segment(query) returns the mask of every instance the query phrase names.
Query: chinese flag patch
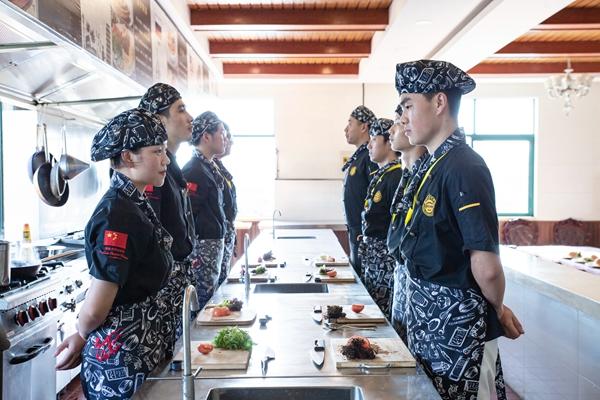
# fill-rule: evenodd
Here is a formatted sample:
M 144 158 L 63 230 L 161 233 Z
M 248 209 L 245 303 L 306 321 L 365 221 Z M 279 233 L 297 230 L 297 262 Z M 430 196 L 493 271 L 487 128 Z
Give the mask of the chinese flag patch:
M 195 183 L 191 182 L 187 182 L 187 186 L 188 190 L 192 192 L 196 192 L 198 188 L 198 185 Z
M 106 230 L 104 234 L 104 240 L 103 242 L 104 246 L 109 246 L 119 248 L 125 250 L 127 245 L 128 234 L 120 232 L 114 231 Z
M 152 185 L 146 185 L 144 191 L 146 193 L 150 192 L 150 193 L 154 191 L 154 186 Z

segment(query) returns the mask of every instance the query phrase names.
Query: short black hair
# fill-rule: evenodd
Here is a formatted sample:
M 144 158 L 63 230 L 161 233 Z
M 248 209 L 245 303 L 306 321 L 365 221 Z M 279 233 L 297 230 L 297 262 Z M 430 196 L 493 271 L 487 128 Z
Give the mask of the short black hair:
M 430 101 L 437 93 L 441 93 L 445 94 L 448 100 L 448 106 L 450 114 L 453 118 L 458 118 L 458 114 L 459 112 L 462 95 L 459 89 L 451 89 L 453 90 L 441 91 L 443 92 L 426 93 L 422 94 Z
M 122 152 L 110 158 L 110 165 L 112 169 L 116 169 L 122 166 L 123 165 L 123 161 L 121 156 Z M 138 154 L 141 148 L 142 147 L 138 147 L 138 148 L 128 150 L 135 154 Z

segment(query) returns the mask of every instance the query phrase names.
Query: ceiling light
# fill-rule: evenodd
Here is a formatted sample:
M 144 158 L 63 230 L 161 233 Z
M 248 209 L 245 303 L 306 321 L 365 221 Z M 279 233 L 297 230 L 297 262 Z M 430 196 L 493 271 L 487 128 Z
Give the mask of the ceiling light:
M 419 26 L 428 25 L 432 24 L 432 22 L 431 20 L 419 20 L 414 23 L 417 25 L 421 25 Z
M 546 82 L 546 86 L 550 98 L 563 98 L 564 102 L 563 107 L 564 112 L 567 117 L 573 107 L 572 100 L 573 97 L 582 97 L 588 94 L 589 92 L 592 81 L 592 77 L 588 75 L 583 75 L 575 76 L 571 74 L 575 71 L 571 68 L 570 60 L 568 60 L 564 75 L 551 76 Z

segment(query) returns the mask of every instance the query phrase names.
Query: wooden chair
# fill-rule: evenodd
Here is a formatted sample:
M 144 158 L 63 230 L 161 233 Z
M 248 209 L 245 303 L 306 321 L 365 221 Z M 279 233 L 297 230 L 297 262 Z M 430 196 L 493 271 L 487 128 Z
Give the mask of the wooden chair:
M 553 232 L 553 244 L 578 246 L 587 245 L 589 241 L 589 235 L 585 227 L 585 224 L 581 221 L 569 218 L 558 222 L 554 225 Z
M 538 229 L 537 224 L 533 221 L 521 219 L 516 219 L 514 220 L 510 220 L 505 222 L 502 229 L 502 233 L 503 239 L 502 243 L 505 244 L 523 246 L 538 245 Z

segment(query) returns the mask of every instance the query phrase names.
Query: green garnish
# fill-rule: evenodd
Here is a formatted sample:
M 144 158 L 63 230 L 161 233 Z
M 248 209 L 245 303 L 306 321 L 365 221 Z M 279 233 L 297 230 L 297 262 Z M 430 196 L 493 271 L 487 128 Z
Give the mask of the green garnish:
M 263 265 L 259 266 L 250 272 L 252 272 L 254 274 L 261 274 L 266 272 L 266 269 Z
M 213 344 L 218 348 L 226 349 L 231 350 L 251 350 L 253 343 L 251 338 L 249 334 L 245 331 L 237 327 L 229 327 L 221 329 L 216 336 L 213 340 Z

